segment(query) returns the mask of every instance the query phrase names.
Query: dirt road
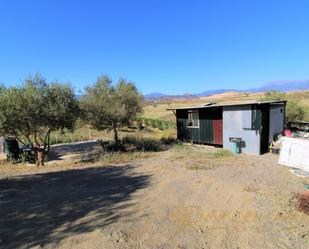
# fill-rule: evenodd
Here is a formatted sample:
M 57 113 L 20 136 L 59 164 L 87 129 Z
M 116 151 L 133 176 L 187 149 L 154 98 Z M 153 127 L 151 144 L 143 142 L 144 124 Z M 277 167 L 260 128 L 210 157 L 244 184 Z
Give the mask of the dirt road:
M 286 168 L 277 165 L 277 157 L 273 155 L 257 156 L 248 156 L 242 155 L 236 158 L 205 158 L 208 149 L 198 148 L 185 148 L 180 150 L 173 149 L 159 153 L 154 157 L 120 165 L 104 166 L 97 165 L 88 167 L 76 165 L 67 169 L 48 166 L 43 169 L 32 169 L 31 174 L 22 175 L 22 169 L 9 172 L 0 181 L 0 244 L 2 248 L 97 248 L 203 248 L 309 248 L 309 217 L 295 209 L 292 193 L 303 189 L 303 178 L 298 178 L 290 173 Z

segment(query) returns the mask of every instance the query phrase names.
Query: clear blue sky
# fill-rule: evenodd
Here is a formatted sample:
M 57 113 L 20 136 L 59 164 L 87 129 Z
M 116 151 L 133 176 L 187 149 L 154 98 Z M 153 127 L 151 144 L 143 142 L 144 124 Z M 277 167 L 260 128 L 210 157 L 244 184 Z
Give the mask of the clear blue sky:
M 78 92 L 88 84 L 93 83 L 100 74 L 108 74 L 116 81 L 120 76 L 133 81 L 143 93 L 158 92 L 179 94 L 184 93 L 195 93 L 210 89 L 227 88 L 243 89 L 260 86 L 272 80 L 292 80 L 309 79 L 309 0 L 229 0 L 197 1 L 141 0 L 105 1 L 25 0 L 0 0 L 0 81 L 7 85 L 19 84 L 26 76 L 39 72 L 48 80 L 70 81 Z

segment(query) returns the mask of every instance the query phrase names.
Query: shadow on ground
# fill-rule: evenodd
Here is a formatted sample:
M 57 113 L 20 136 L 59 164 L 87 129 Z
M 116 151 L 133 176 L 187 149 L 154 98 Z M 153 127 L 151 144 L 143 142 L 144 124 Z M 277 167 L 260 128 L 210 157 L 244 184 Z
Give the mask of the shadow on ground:
M 89 158 L 88 162 L 89 161 L 95 161 L 95 159 L 98 159 L 99 155 L 102 154 L 102 149 L 97 142 L 98 141 L 86 141 L 84 142 L 73 143 L 67 144 L 63 144 L 51 146 L 51 150 L 48 155 L 48 161 L 60 160 L 64 160 L 63 159 L 64 156 L 73 155 L 76 157 L 84 157 Z M 89 159 L 94 159 L 92 160 Z
M 90 168 L 40 174 L 23 176 L 0 180 L 0 247 L 9 248 L 26 248 L 47 243 L 56 243 L 68 236 L 81 234 L 110 224 L 118 220 L 119 218 L 137 215 L 138 207 L 130 208 L 134 203 L 132 196 L 137 191 L 146 187 L 149 183 L 150 179 L 150 175 L 137 175 L 132 172 L 133 165 L 127 165 L 123 166 L 114 166 L 95 168 Z M 137 211 L 132 214 L 128 209 Z

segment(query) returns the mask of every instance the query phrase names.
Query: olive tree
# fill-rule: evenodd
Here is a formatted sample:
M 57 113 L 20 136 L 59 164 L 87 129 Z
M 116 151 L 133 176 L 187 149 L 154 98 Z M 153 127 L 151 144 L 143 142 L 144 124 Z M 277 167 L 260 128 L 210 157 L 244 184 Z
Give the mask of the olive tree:
M 118 131 L 119 127 L 128 125 L 131 119 L 135 117 L 137 114 L 142 112 L 143 100 L 143 96 L 138 91 L 133 82 L 120 79 L 116 85 L 112 85 L 112 80 L 106 75 L 99 77 L 94 85 L 86 88 L 86 93 L 80 100 L 84 118 L 95 128 L 99 130 L 113 130 L 116 144 L 119 144 Z
M 296 121 L 301 121 L 304 119 L 306 111 L 304 106 L 300 104 L 298 100 L 295 98 L 291 97 L 286 94 L 282 92 L 274 91 L 269 91 L 271 92 L 266 92 L 262 98 L 259 99 L 262 101 L 270 101 L 289 100 L 287 101 L 286 110 L 286 120 L 287 122 Z
M 66 84 L 62 84 L 58 82 L 47 83 L 39 74 L 34 77 L 30 77 L 23 82 L 22 86 L 18 87 L 0 88 L 0 133 L 5 136 L 14 136 L 20 143 L 29 145 L 36 148 L 38 153 L 38 164 L 44 165 L 44 152 L 49 152 L 50 146 L 50 136 L 51 132 L 64 129 L 73 130 L 75 122 L 79 114 L 79 107 L 72 87 Z

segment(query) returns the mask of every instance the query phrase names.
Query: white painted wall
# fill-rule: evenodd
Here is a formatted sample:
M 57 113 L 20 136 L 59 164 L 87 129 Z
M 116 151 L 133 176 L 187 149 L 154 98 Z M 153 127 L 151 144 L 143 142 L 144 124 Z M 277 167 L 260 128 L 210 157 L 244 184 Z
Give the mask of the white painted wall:
M 229 106 L 223 107 L 223 148 L 232 150 L 233 146 L 233 143 L 229 141 L 229 137 L 240 137 L 245 143 L 245 147 L 241 149 L 243 153 L 254 154 L 260 155 L 260 135 L 258 131 L 255 130 L 243 129 L 248 127 L 249 122 L 251 122 L 251 105 L 246 105 L 244 106 Z

